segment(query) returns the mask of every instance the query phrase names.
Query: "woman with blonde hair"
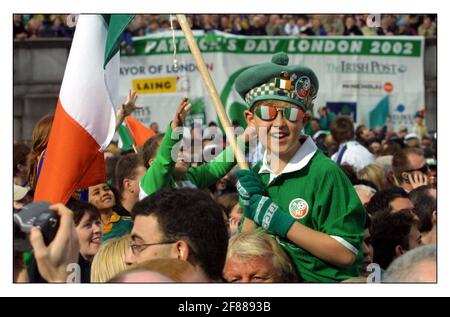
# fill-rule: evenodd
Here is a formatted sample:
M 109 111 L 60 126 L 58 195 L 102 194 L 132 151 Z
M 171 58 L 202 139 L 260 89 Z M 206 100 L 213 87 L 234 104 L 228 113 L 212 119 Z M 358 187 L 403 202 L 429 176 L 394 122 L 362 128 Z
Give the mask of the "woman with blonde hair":
M 384 169 L 380 166 L 377 164 L 369 164 L 359 171 L 358 170 L 357 175 L 358 179 L 363 180 L 371 181 L 372 183 L 376 185 L 378 191 L 383 190 L 383 185 L 385 176 Z
M 119 273 L 126 270 L 128 267 L 125 261 L 125 255 L 129 248 L 129 246 L 131 239 L 129 234 L 116 239 L 112 239 L 102 245 L 93 259 L 91 269 L 91 283 L 106 283 Z

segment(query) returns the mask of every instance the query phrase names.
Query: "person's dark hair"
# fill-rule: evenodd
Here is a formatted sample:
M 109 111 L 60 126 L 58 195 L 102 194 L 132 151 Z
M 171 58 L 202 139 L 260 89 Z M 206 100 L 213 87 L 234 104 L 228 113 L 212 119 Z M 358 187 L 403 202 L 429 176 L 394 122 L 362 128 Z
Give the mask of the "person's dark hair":
M 369 229 L 370 232 L 370 228 L 372 224 L 372 220 L 370 215 L 367 212 L 366 215 L 366 219 L 364 229 Z
M 21 165 L 26 166 L 27 162 L 27 157 L 30 151 L 30 147 L 27 145 L 23 143 L 18 143 L 13 145 L 13 176 L 17 176 L 18 175 L 20 171 L 19 171 L 17 166 L 20 164 Z
M 366 211 L 373 216 L 381 212 L 386 209 L 390 209 L 390 204 L 394 199 L 399 198 L 408 198 L 408 194 L 400 187 L 395 187 L 377 192 L 372 197 L 366 207 Z
M 403 182 L 402 177 L 402 173 L 409 171 L 411 168 L 408 157 L 412 154 L 423 156 L 423 152 L 421 149 L 414 147 L 409 147 L 401 150 L 402 151 L 396 152 L 393 156 L 392 163 L 392 167 L 394 174 L 394 175 L 398 182 L 402 183 Z
M 144 165 L 148 170 L 149 166 L 148 161 L 151 159 L 155 158 L 156 155 L 160 145 L 164 136 L 163 134 L 158 134 L 149 139 L 144 143 L 142 151 L 142 158 L 144 162 Z
M 430 158 L 434 158 L 434 154 L 432 149 L 427 147 L 428 148 L 422 148 L 423 152 L 424 152 L 424 156 L 426 159 Z
M 372 224 L 370 228 L 370 233 L 374 252 L 373 263 L 379 264 L 382 269 L 386 269 L 395 257 L 395 250 L 396 246 L 400 246 L 405 250 L 409 250 L 409 235 L 412 227 L 415 223 L 417 226 L 417 221 L 414 217 L 413 213 L 409 210 L 403 210 L 393 213 L 388 209 L 379 213 L 372 218 Z
M 419 232 L 427 232 L 431 230 L 433 226 L 432 221 L 432 216 L 433 212 L 437 210 L 437 204 L 436 199 L 430 194 L 430 190 L 434 188 L 430 185 L 419 187 L 413 190 L 409 193 L 409 197 L 414 205 L 416 215 L 420 218 L 420 223 Z
M 427 135 L 424 135 L 422 138 L 422 143 L 425 139 L 426 140 L 430 141 L 431 144 L 433 142 L 433 138 Z
M 140 165 L 144 166 L 144 164 L 141 156 L 137 154 L 133 153 L 134 154 L 128 154 L 124 156 L 120 157 L 116 165 L 115 170 L 115 178 L 116 182 L 115 186 L 122 195 L 124 189 L 123 185 L 123 181 L 125 178 L 134 179 L 137 173 L 137 169 Z
M 349 179 L 352 184 L 353 184 L 358 180 L 356 172 L 353 166 L 345 163 L 339 166 L 340 168 L 345 174 Z
M 393 155 L 397 152 L 406 147 L 402 138 L 401 138 L 396 135 L 393 135 L 395 136 L 390 137 L 388 141 L 382 146 L 382 155 Z
M 121 157 L 116 154 L 112 154 L 114 155 L 109 157 L 105 160 L 106 176 L 108 184 L 114 187 L 116 186 L 116 177 L 115 172 L 116 166 L 118 162 Z
M 90 219 L 94 220 L 100 218 L 100 215 L 98 209 L 93 205 L 87 202 L 79 200 L 72 198 L 71 197 L 66 205 L 66 207 L 73 211 L 73 217 L 75 225 L 78 226 L 85 213 L 87 213 L 90 215 Z
M 330 127 L 330 131 L 335 141 L 339 144 L 341 144 L 351 140 L 354 138 L 354 125 L 350 117 L 342 115 L 338 116 L 331 122 Z
M 230 214 L 235 205 L 239 203 L 239 195 L 235 192 L 233 193 L 229 193 L 218 196 L 216 200 L 223 208 L 228 218 L 229 216 L 230 218 Z
M 134 207 L 131 214 L 133 220 L 138 216 L 152 216 L 156 217 L 160 229 L 163 235 L 163 239 L 172 240 L 184 240 L 188 243 L 190 248 L 203 271 L 208 275 L 211 280 L 221 280 L 222 273 L 225 262 L 228 243 L 228 232 L 224 221 L 222 207 L 217 203 L 206 193 L 200 190 L 187 188 L 179 189 L 165 188 L 153 194 L 138 202 Z
M 362 135 L 364 131 L 367 127 L 363 124 L 359 124 L 355 131 L 355 140 L 359 142 L 361 144 L 365 146 L 367 146 L 368 145 L 366 140 L 362 137 Z

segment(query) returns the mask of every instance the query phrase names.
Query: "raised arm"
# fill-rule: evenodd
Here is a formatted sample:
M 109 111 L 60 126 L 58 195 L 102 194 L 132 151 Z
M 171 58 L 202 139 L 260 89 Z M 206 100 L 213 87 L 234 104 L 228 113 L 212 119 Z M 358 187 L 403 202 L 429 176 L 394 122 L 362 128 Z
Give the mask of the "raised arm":
M 174 138 L 173 133 L 174 130 L 183 126 L 184 121 L 188 113 L 192 106 L 189 102 L 187 97 L 184 97 L 181 102 L 172 120 L 167 129 L 159 149 L 153 162 L 140 182 L 140 189 L 139 198 L 142 199 L 162 188 L 169 186 L 172 178 L 172 171 L 176 162 L 172 159 L 171 154 L 172 149 L 180 140 L 183 134 L 178 134 L 178 136 Z
M 120 107 L 117 113 L 117 116 L 116 131 L 123 122 L 125 120 L 126 116 L 130 115 L 137 109 L 142 109 L 142 107 L 136 106 L 136 101 L 138 96 L 136 92 L 131 89 L 129 89 L 128 95 L 126 101 Z

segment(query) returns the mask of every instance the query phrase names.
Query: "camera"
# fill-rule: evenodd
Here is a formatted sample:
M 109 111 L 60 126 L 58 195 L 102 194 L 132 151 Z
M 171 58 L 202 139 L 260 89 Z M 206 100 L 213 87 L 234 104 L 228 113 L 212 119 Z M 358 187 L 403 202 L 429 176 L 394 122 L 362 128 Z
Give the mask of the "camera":
M 14 214 L 14 250 L 20 252 L 29 251 L 32 249 L 27 237 L 30 231 L 33 226 L 39 227 L 43 235 L 45 244 L 49 245 L 55 236 L 59 226 L 59 215 L 49 209 L 50 204 L 46 202 L 34 202 L 25 206 L 18 212 Z

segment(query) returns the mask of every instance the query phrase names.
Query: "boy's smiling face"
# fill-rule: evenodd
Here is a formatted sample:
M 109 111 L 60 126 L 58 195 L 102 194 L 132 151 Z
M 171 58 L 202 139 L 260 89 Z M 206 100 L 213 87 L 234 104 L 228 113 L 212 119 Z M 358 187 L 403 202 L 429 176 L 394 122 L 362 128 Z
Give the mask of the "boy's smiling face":
M 255 128 L 258 134 L 259 141 L 264 145 L 268 152 L 279 157 L 280 160 L 287 161 L 294 155 L 301 145 L 299 140 L 304 124 L 304 112 L 298 107 L 286 101 L 274 100 L 264 100 L 256 102 L 251 111 L 246 111 L 245 114 L 247 123 Z M 272 121 L 262 119 L 254 112 L 258 107 L 267 106 L 275 106 L 278 110 L 276 117 Z M 286 116 L 284 109 L 289 107 L 293 107 L 299 110 L 298 119 L 295 123 L 284 116 Z

